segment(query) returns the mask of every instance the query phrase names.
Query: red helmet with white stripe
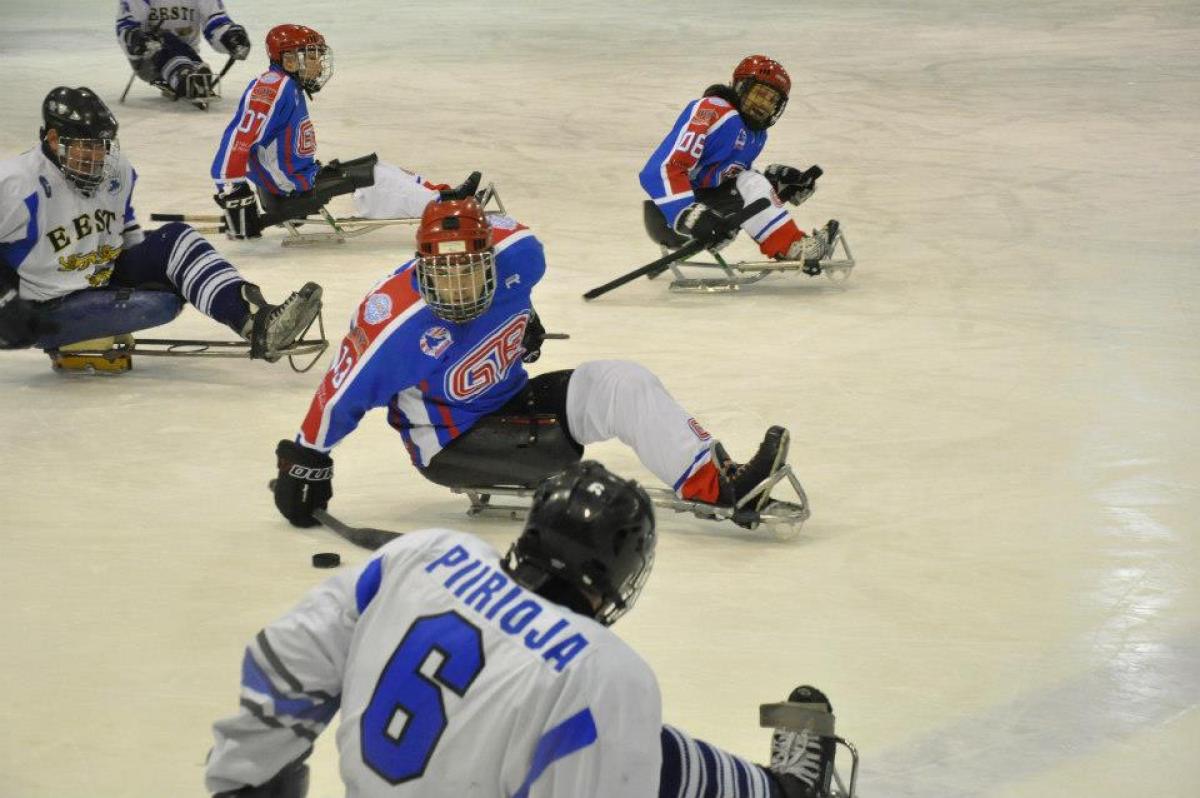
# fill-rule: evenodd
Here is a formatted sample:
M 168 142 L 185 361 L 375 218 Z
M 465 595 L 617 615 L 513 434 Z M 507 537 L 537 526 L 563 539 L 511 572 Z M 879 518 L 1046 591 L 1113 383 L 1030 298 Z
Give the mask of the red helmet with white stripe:
M 464 322 L 479 317 L 489 308 L 495 293 L 496 281 L 490 224 L 480 204 L 473 198 L 460 200 L 431 202 L 424 211 L 416 236 L 418 247 L 416 268 L 420 293 L 428 306 L 441 318 L 453 322 Z
M 318 32 L 303 25 L 283 24 L 270 29 L 266 37 L 266 47 L 270 61 L 279 65 L 289 74 L 296 78 L 310 94 L 319 91 L 332 76 L 333 70 L 332 53 L 324 37 Z
M 787 104 L 791 86 L 791 78 L 781 64 L 767 56 L 755 54 L 744 58 L 733 70 L 732 85 L 738 98 L 739 112 L 749 128 L 760 130 L 769 127 L 777 121 Z

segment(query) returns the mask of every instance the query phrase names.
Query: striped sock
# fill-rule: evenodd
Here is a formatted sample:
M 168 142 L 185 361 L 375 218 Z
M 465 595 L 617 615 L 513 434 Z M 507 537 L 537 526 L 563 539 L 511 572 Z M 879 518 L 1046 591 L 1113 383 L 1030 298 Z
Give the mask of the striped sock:
M 245 282 L 236 269 L 215 250 L 210 243 L 189 227 L 174 242 L 168 259 L 167 276 L 180 293 L 200 312 L 238 331 L 246 316 L 246 306 L 240 295 L 240 288 Z
M 662 766 L 660 778 L 659 798 L 778 798 L 778 788 L 762 767 L 689 736 L 685 732 L 664 724 L 660 737 L 662 749 Z

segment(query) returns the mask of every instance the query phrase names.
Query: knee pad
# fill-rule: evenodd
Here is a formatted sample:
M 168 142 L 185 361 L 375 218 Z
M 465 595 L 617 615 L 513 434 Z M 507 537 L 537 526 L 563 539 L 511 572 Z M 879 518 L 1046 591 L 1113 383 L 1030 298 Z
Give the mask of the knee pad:
M 547 477 L 580 460 L 583 448 L 568 435 L 559 418 L 550 414 L 495 416 L 484 417 L 469 430 L 432 458 L 429 465 L 420 471 L 431 482 L 450 487 L 515 487 L 532 488 Z
M 741 197 L 747 205 L 760 198 L 774 198 L 774 189 L 770 182 L 763 174 L 752 170 L 747 170 L 738 174 L 736 178 L 736 188 Z
M 83 340 L 126 334 L 166 324 L 178 316 L 184 306 L 184 300 L 173 292 L 120 288 L 116 289 L 91 289 L 77 292 L 47 304 L 41 310 L 44 317 L 58 326 L 58 332 L 40 338 L 36 345 L 43 349 L 51 349 Z

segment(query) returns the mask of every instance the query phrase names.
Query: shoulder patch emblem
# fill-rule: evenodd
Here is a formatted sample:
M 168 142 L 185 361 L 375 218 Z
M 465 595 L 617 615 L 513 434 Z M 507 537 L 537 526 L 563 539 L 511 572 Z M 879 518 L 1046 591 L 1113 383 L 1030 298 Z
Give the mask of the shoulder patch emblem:
M 744 128 L 739 131 L 734 144 L 734 149 L 743 149 L 747 142 L 747 132 Z
M 442 326 L 436 326 L 427 330 L 421 335 L 420 342 L 421 351 L 428 356 L 435 358 L 442 354 L 453 341 L 452 337 L 448 329 Z
M 500 214 L 488 214 L 488 220 L 491 226 L 496 229 L 513 230 L 518 226 L 516 220 L 509 216 Z
M 259 82 L 265 84 L 274 84 L 280 80 L 279 74 L 273 71 L 268 71 L 259 78 Z
M 363 317 L 364 321 L 370 324 L 378 324 L 384 321 L 390 317 L 392 312 L 392 300 L 387 294 L 379 293 L 370 295 L 364 304 L 363 313 Z

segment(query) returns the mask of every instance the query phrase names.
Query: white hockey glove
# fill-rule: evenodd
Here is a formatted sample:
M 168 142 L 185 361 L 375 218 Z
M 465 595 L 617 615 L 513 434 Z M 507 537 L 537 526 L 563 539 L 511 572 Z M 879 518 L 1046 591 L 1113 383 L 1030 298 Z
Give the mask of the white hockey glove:
M 242 182 L 223 194 L 214 195 L 214 201 L 222 208 L 225 219 L 227 236 L 234 239 L 260 238 L 263 226 L 260 216 L 257 200 L 253 190 L 248 183 Z

